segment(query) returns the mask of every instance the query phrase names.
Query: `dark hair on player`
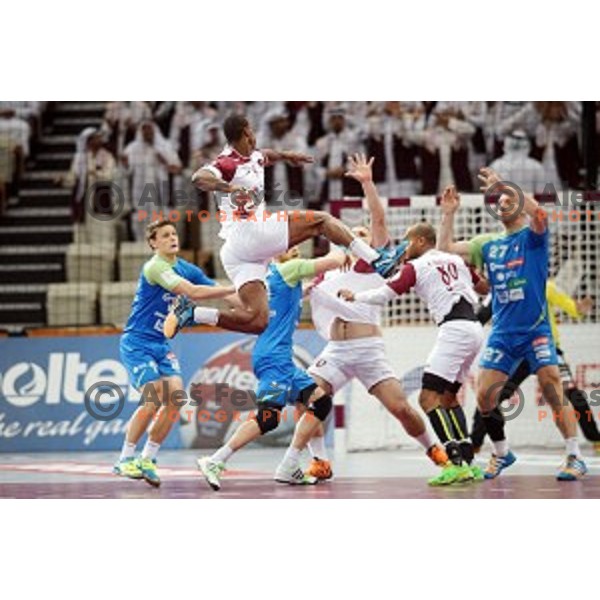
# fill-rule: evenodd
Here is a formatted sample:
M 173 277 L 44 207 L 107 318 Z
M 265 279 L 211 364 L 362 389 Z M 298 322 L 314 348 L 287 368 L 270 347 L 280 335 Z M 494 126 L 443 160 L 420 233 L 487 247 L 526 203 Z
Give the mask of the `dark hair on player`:
M 420 222 L 410 227 L 407 233 L 407 237 L 421 237 L 425 238 L 428 243 L 435 246 L 437 241 L 436 232 L 435 228 L 429 223 L 425 222 Z
M 234 114 L 226 117 L 223 127 L 225 137 L 228 143 L 233 143 L 238 142 L 241 138 L 244 130 L 249 124 L 247 118 L 242 115 Z
M 152 247 L 150 242 L 155 239 L 158 232 L 160 228 L 170 225 L 175 227 L 175 223 L 167 219 L 159 219 L 161 220 L 154 221 L 150 223 L 146 226 L 145 237 L 148 244 Z

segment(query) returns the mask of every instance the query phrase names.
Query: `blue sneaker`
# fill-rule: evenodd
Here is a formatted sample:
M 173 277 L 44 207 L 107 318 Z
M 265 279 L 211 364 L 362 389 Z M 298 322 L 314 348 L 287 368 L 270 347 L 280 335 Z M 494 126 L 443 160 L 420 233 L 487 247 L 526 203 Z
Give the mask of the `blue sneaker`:
M 395 269 L 402 256 L 406 251 L 408 245 L 408 241 L 404 240 L 399 245 L 394 248 L 378 248 L 379 256 L 376 260 L 371 263 L 371 265 L 379 275 L 385 278 Z
M 169 309 L 169 313 L 165 319 L 163 326 L 163 334 L 169 339 L 173 338 L 179 331 L 179 330 L 185 326 L 193 323 L 193 314 L 195 306 L 186 296 L 178 296 Z
M 517 460 L 515 455 L 509 450 L 507 454 L 501 458 L 493 453 L 484 472 L 484 479 L 491 479 L 495 478 L 505 469 L 512 465 Z
M 556 478 L 560 481 L 574 481 L 580 479 L 588 472 L 588 468 L 583 460 L 574 455 L 568 455 L 558 473 Z

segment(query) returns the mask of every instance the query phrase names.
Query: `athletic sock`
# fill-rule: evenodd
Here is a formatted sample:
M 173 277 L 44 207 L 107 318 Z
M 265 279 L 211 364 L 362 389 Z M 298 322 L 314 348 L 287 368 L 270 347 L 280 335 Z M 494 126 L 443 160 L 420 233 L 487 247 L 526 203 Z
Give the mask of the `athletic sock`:
M 494 454 L 499 457 L 503 457 L 507 455 L 509 450 L 508 446 L 508 442 L 505 440 L 498 441 L 492 441 L 492 445 L 494 449 Z
M 142 452 L 142 458 L 151 460 L 155 459 L 160 448 L 160 444 L 155 443 L 149 440 L 148 440 L 145 445 Z
M 119 460 L 123 460 L 135 456 L 136 444 L 125 441 L 122 448 Z
M 579 458 L 581 457 L 581 455 L 578 441 L 579 440 L 575 437 L 565 439 L 566 445 L 566 449 L 567 455 L 573 455 Z
M 199 307 L 194 308 L 194 322 L 199 324 L 216 325 L 218 321 L 219 315 L 219 310 L 215 308 L 209 307 Z
M 424 433 L 417 436 L 414 436 L 414 439 L 418 441 L 425 450 L 428 451 L 434 444 L 431 439 L 428 432 L 426 430 Z
M 218 449 L 210 458 L 211 462 L 220 463 L 226 463 L 231 456 L 234 452 L 229 446 L 225 444 L 225 445 Z
M 299 449 L 290 446 L 286 451 L 282 461 L 283 464 L 294 465 L 298 465 L 299 459 L 301 452 Z
M 370 246 L 363 240 L 359 238 L 354 238 L 352 242 L 350 243 L 349 248 L 353 254 L 359 258 L 364 260 L 369 263 L 374 262 L 379 257 L 379 253 Z
M 452 426 L 447 413 L 444 408 L 438 407 L 427 413 L 430 423 L 438 438 L 445 448 L 449 459 L 453 464 L 460 465 L 462 462 L 462 455 L 458 443 L 453 439 Z
M 308 444 L 308 448 L 312 456 L 317 459 L 324 460 L 328 460 L 325 444 L 324 436 L 319 436 L 311 438 Z

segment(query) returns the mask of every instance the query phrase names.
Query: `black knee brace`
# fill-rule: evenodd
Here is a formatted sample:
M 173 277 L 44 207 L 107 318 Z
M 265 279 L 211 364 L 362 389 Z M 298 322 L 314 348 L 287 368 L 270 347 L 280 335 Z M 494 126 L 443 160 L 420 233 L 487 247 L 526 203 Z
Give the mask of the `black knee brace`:
M 282 407 L 267 404 L 266 405 L 260 404 L 255 418 L 256 420 L 262 435 L 267 433 L 276 429 L 279 423 Z
M 429 390 L 435 392 L 439 394 L 443 394 L 452 383 L 437 375 L 431 373 L 425 372 L 422 377 L 422 389 Z
M 457 395 L 459 391 L 463 384 L 457 381 L 455 381 L 449 385 L 446 390 L 454 395 Z
M 310 409 L 313 412 L 314 416 L 322 422 L 324 422 L 332 410 L 333 404 L 331 395 L 326 394 L 315 400 Z

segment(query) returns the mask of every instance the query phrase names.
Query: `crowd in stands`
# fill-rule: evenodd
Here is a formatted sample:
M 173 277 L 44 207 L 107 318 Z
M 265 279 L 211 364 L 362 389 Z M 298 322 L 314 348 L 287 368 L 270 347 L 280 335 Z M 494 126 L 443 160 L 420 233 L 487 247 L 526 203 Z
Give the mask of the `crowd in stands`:
M 0 101 L 0 216 L 5 210 L 9 196 L 15 196 L 18 192 L 20 180 L 25 168 L 25 162 L 30 153 L 31 142 L 39 137 L 41 128 L 41 113 L 46 103 L 31 101 Z
M 321 208 L 331 199 L 361 195 L 357 183 L 344 177 L 347 156 L 359 150 L 375 157 L 374 176 L 382 195 L 393 198 L 422 194 L 436 194 L 453 182 L 461 192 L 478 191 L 476 173 L 481 166 L 492 163 L 509 179 L 520 182 L 538 193 L 549 183 L 559 187 L 580 188 L 581 184 L 581 102 L 566 102 L 184 102 L 160 102 L 111 102 L 106 105 L 102 126 L 98 130 L 87 129 L 80 134 L 70 174 L 63 182 L 74 189 L 74 219 L 83 220 L 82 196 L 91 183 L 101 180 L 115 181 L 128 189 L 130 200 L 146 192 L 145 209 L 161 209 L 172 205 L 171 192 L 184 184 L 195 169 L 216 157 L 225 144 L 220 127 L 226 115 L 237 111 L 248 116 L 257 133 L 259 147 L 283 148 L 312 153 L 316 167 L 304 170 L 279 163 L 265 172 L 268 198 L 276 192 L 302 197 L 308 206 Z M 10 185 L 17 181 L 42 103 L 0 103 L 0 182 Z M 151 195 L 145 186 L 153 184 Z

